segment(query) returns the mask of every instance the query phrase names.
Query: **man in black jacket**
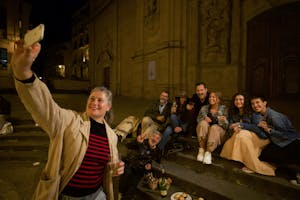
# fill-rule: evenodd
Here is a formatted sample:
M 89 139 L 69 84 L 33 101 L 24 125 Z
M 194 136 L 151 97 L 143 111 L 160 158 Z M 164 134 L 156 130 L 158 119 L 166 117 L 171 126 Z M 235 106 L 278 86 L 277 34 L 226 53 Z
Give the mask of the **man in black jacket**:
M 154 160 L 160 163 L 160 152 L 157 146 L 161 139 L 161 133 L 155 130 L 150 134 L 148 139 L 143 139 L 140 134 L 133 142 L 127 144 L 128 152 L 126 158 L 122 158 L 125 163 L 125 167 L 124 174 L 120 178 L 119 187 L 119 191 L 122 195 L 122 200 L 133 200 L 135 195 L 137 186 L 139 182 L 144 176 L 152 171 L 152 161 Z

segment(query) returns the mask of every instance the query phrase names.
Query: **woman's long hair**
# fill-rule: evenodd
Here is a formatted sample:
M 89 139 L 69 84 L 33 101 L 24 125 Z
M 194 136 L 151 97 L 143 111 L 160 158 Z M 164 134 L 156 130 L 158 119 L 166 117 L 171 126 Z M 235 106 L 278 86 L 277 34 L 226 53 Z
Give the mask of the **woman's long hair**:
M 243 113 L 247 115 L 248 115 L 252 112 L 251 111 L 250 101 L 247 95 L 243 93 L 238 92 L 234 94 L 231 100 L 228 111 L 229 116 L 239 115 L 239 109 L 235 106 L 234 101 L 235 103 L 235 98 L 239 95 L 243 96 L 244 98 L 244 102 Z
M 106 96 L 109 104 L 111 105 L 111 109 L 108 111 L 106 113 L 104 117 L 105 121 L 110 125 L 111 125 L 113 121 L 113 117 L 112 100 L 112 92 L 110 90 L 103 86 L 98 86 L 100 87 L 96 87 L 91 90 L 90 94 L 91 94 L 96 91 L 99 91 L 105 93 Z

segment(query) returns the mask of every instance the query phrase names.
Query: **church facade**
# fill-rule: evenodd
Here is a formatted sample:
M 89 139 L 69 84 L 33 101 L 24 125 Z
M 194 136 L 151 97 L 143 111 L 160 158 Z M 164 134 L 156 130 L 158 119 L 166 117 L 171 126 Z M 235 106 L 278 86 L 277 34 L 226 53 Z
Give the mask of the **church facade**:
M 157 98 L 161 90 L 168 90 L 172 97 L 184 89 L 190 96 L 194 91 L 196 82 L 204 81 L 209 89 L 222 92 L 224 97 L 228 99 L 237 91 L 244 91 L 250 94 L 261 93 L 269 97 L 277 97 L 283 95 L 300 95 L 300 31 L 297 20 L 300 16 L 300 1 L 286 0 L 226 0 L 222 1 L 214 0 L 129 0 L 125 1 L 99 0 L 90 2 L 89 31 L 89 76 L 91 87 L 98 85 L 104 85 L 110 88 L 115 95 L 141 97 L 150 99 Z

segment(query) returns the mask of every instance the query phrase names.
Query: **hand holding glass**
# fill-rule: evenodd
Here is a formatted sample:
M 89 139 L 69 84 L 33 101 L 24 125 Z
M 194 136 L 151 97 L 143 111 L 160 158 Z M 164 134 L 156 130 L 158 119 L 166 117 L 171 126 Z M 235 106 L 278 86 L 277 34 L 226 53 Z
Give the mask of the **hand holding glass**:
M 111 161 L 109 164 L 110 166 L 110 172 L 112 175 L 113 176 L 118 176 L 124 173 L 124 169 L 125 163 L 121 160 L 121 156 L 120 153 L 117 157 L 113 158 L 112 156 Z

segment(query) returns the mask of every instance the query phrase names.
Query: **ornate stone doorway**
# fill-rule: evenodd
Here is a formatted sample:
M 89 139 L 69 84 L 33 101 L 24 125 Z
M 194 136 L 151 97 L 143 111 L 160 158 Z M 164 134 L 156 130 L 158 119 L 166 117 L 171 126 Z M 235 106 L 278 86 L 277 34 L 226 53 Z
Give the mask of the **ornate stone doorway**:
M 247 71 L 246 88 L 250 95 L 259 93 L 271 98 L 276 98 L 282 96 L 289 96 L 300 95 L 300 28 L 299 24 L 300 14 L 300 2 L 290 4 L 281 6 L 268 11 L 248 21 L 247 28 Z

